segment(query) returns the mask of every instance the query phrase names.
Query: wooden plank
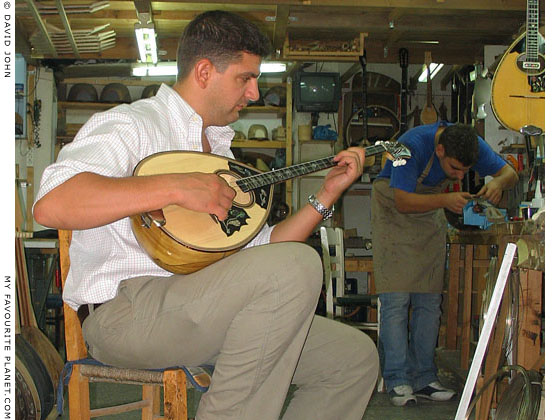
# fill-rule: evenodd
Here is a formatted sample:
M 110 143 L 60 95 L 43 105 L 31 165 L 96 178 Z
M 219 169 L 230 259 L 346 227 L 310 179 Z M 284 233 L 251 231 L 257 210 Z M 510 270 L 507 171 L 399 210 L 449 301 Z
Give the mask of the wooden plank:
M 67 38 L 76 57 L 76 58 L 80 58 L 80 54 L 69 22 L 68 17 L 65 10 L 61 0 L 56 0 L 56 5 L 62 22 L 65 29 L 66 34 Z
M 65 332 L 67 360 L 78 360 L 87 357 L 87 350 L 83 338 L 80 323 L 76 313 L 71 307 L 64 303 L 63 308 L 64 314 Z M 71 242 L 72 232 L 67 230 L 59 230 L 59 241 L 60 267 L 62 283 L 62 287 L 64 287 L 70 266 L 69 247 Z
M 27 177 L 26 200 L 26 219 L 25 228 L 27 232 L 33 232 L 33 221 L 32 208 L 34 200 L 34 166 L 27 166 Z
M 449 274 L 448 297 L 447 323 L 446 326 L 446 347 L 449 349 L 455 350 L 457 345 L 457 326 L 458 306 L 459 284 L 459 267 L 461 244 L 450 244 L 449 259 Z
M 21 326 L 28 326 L 36 328 L 38 327 L 32 303 L 25 254 L 22 238 L 15 238 L 16 277 L 16 286 Z
M 465 265 L 464 278 L 463 301 L 463 308 L 461 342 L 461 368 L 466 370 L 469 366 L 470 346 L 471 317 L 472 297 L 473 273 L 473 245 L 465 245 Z
M 160 385 L 143 385 L 142 390 L 142 399 L 149 404 L 142 408 L 142 420 L 151 420 L 155 417 L 159 416 L 160 410 Z
M 111 415 L 123 413 L 137 410 L 142 409 L 142 411 L 146 408 L 152 408 L 147 401 L 142 400 L 134 402 L 118 405 L 93 409 L 89 412 L 91 417 L 98 417 Z
M 367 272 L 373 274 L 373 259 L 369 256 L 352 256 L 348 257 L 345 257 L 345 271 L 350 272 Z
M 35 2 L 31 0 L 25 0 L 28 7 L 28 9 L 31 13 L 39 30 L 45 41 L 47 45 L 48 49 L 54 57 L 57 57 L 57 53 L 54 45 L 50 37 L 47 29 L 45 24 L 42 19 L 40 14 L 35 5 Z
M 520 312 L 521 316 L 517 347 L 517 363 L 525 368 L 529 368 L 537 362 L 540 356 L 541 344 L 541 340 L 540 336 L 541 328 L 542 296 L 542 272 L 533 270 L 520 269 L 520 285 L 521 289 L 520 302 Z
M 186 374 L 182 369 L 165 370 L 163 379 L 164 385 L 164 415 L 166 420 L 183 420 L 187 418 L 187 397 Z

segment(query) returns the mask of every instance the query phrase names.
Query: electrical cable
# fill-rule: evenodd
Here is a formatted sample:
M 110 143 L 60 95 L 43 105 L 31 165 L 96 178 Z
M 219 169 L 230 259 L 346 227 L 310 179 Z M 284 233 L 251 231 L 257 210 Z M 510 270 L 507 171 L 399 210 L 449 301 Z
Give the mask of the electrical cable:
M 504 392 L 496 410 L 494 420 L 536 420 L 538 415 L 540 406 L 542 389 L 542 377 L 539 372 L 532 370 L 528 371 L 520 365 L 508 365 L 502 367 L 483 384 L 469 405 L 465 419 L 469 418 L 470 414 L 478 401 L 488 387 L 494 384 L 497 379 L 514 370 L 518 374 L 513 378 Z

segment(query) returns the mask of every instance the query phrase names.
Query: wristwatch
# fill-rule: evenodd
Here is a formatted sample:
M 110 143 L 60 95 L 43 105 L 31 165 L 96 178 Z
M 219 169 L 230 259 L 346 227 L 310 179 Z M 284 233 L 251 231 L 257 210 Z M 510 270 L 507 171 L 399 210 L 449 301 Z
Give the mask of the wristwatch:
M 308 201 L 311 206 L 318 212 L 322 215 L 324 221 L 332 217 L 333 215 L 334 206 L 330 209 L 326 207 L 319 201 L 318 200 L 314 194 L 313 194 L 308 197 Z

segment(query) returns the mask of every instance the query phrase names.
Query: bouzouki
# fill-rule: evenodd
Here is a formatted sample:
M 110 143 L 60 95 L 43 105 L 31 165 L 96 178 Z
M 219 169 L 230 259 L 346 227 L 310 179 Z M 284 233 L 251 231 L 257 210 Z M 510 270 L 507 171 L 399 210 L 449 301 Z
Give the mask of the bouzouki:
M 255 237 L 265 223 L 271 208 L 274 184 L 336 166 L 332 156 L 263 173 L 255 168 L 225 157 L 200 152 L 182 151 L 170 151 L 151 155 L 139 162 L 134 171 L 133 176 L 144 176 L 168 173 L 182 173 L 193 172 L 214 173 L 222 177 L 236 192 L 235 199 L 226 219 L 222 221 L 213 215 L 189 210 L 176 205 L 170 205 L 160 210 L 136 215 L 131 217 L 132 228 L 138 242 L 157 265 L 173 273 L 186 274 L 197 271 L 237 251 Z M 397 142 L 381 141 L 365 148 L 366 156 L 386 152 L 396 165 L 402 164 L 411 156 L 409 149 Z
M 492 108 L 497 119 L 504 127 L 519 132 L 525 125 L 532 125 L 539 128 L 545 132 L 545 39 L 539 32 L 539 0 L 527 0 L 527 16 L 526 31 L 514 41 L 501 58 L 492 81 Z
M 430 124 L 435 123 L 438 119 L 438 115 L 432 101 L 432 84 L 430 70 L 430 65 L 432 61 L 431 53 L 427 51 L 425 53 L 425 62 L 427 70 L 427 92 L 426 103 L 425 107 L 421 111 L 420 117 L 422 124 Z

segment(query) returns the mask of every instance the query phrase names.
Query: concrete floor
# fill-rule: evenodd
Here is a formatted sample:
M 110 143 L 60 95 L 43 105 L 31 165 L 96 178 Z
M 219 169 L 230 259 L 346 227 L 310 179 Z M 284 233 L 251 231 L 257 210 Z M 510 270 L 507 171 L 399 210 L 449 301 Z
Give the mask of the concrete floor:
M 455 368 L 458 364 L 458 352 L 438 351 L 437 361 L 440 379 L 443 384 L 457 391 L 458 395 L 448 402 L 435 402 L 423 400 L 419 400 L 416 406 L 410 407 L 396 407 L 392 406 L 386 393 L 374 392 L 362 420 L 454 420 L 461 395 L 464 372 L 460 372 Z M 141 390 L 138 386 L 97 383 L 90 385 L 90 391 L 92 407 L 106 406 L 112 403 L 133 402 L 141 397 Z M 188 400 L 188 408 L 189 418 L 194 418 L 198 401 L 201 395 L 189 389 Z M 99 419 L 130 420 L 140 419 L 140 411 L 104 417 L 98 417 Z M 66 406 L 64 414 L 61 419 L 68 420 L 68 412 Z

